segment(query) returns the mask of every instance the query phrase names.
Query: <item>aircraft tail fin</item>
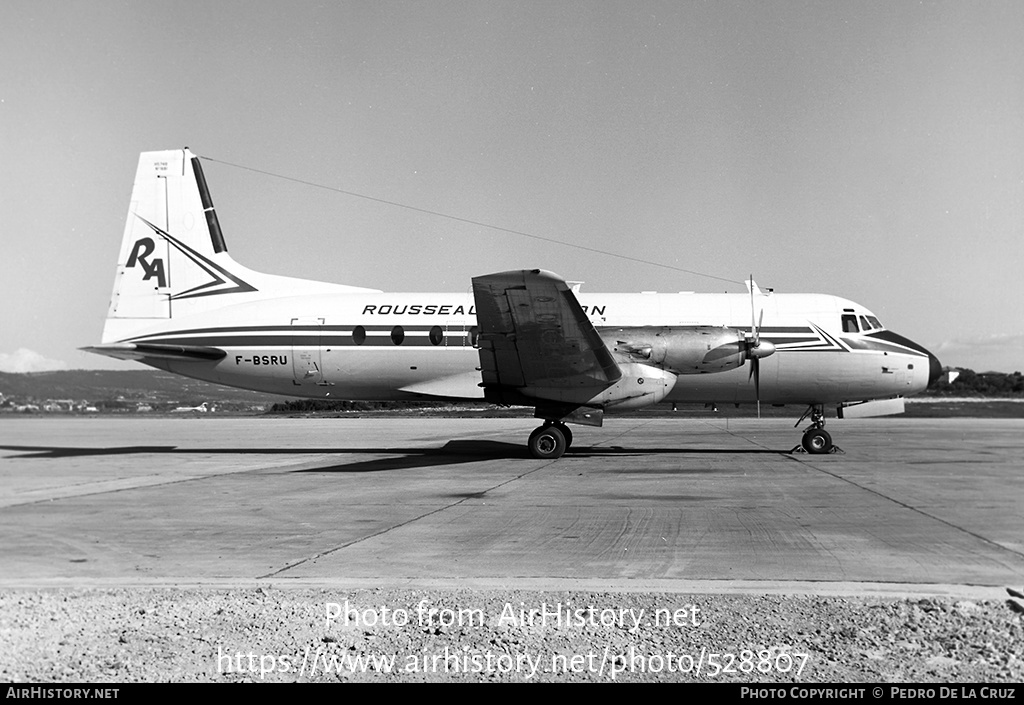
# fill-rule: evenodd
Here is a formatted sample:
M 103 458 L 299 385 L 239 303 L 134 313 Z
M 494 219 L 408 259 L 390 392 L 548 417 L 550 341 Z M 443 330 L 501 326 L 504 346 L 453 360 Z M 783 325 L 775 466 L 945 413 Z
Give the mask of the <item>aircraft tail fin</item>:
M 223 307 L 276 296 L 372 290 L 259 273 L 239 265 L 230 257 L 199 158 L 187 149 L 147 152 L 140 155 L 116 270 L 114 286 L 102 339 L 104 344 L 121 342 L 140 332 L 159 327 L 169 319 L 192 315 Z
M 237 268 L 227 254 L 227 249 L 198 158 L 186 150 L 142 153 L 139 160 L 122 242 L 108 318 L 147 321 L 171 318 L 179 307 L 193 311 L 204 303 L 213 304 L 219 294 L 253 292 L 257 288 L 234 272 Z

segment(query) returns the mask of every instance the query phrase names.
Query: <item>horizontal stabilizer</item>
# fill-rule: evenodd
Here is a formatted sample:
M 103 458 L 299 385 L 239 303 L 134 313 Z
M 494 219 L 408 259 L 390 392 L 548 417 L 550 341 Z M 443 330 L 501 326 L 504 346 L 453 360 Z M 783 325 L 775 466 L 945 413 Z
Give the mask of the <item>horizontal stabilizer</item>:
M 114 343 L 80 348 L 84 351 L 100 354 L 119 359 L 128 360 L 159 359 L 182 360 L 218 360 L 226 357 L 226 352 L 218 348 L 212 347 L 156 344 Z

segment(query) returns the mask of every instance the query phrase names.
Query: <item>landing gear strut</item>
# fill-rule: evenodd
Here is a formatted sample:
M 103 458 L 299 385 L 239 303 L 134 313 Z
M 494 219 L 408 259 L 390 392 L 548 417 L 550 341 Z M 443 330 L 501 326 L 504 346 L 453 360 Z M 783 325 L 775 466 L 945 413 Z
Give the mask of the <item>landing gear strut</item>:
M 535 429 L 531 434 L 527 445 L 533 458 L 553 460 L 561 457 L 571 445 L 573 436 L 571 430 L 563 423 L 555 421 L 546 421 L 543 426 Z
M 835 453 L 845 453 L 842 449 L 833 444 L 831 436 L 824 428 L 825 424 L 824 409 L 822 405 L 810 405 L 794 426 L 798 426 L 806 418 L 810 417 L 812 423 L 804 432 L 800 445 L 794 447 L 790 452 L 795 453 L 822 454 Z

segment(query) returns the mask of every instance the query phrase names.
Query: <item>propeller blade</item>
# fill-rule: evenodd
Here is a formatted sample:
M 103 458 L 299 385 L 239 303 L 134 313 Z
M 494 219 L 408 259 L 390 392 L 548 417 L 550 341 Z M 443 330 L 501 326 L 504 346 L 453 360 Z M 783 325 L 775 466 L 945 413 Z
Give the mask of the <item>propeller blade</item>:
M 751 370 L 751 376 L 753 377 L 755 388 L 755 396 L 757 404 L 757 409 L 758 419 L 760 419 L 760 404 L 759 381 L 760 376 L 759 367 L 760 359 L 755 357 L 751 361 L 752 365 Z
M 754 301 L 754 284 L 753 275 L 750 273 L 749 285 L 751 312 L 751 335 L 756 342 L 757 332 L 757 328 L 755 324 Z
M 760 343 L 759 338 L 761 325 L 763 321 L 764 310 L 763 307 L 758 317 L 755 312 L 754 291 L 754 281 L 753 276 L 751 273 L 749 283 L 751 307 L 751 340 L 749 344 L 748 353 L 751 363 L 751 368 L 748 379 L 753 379 L 755 387 L 755 395 L 757 406 L 757 418 L 761 419 L 760 404 L 760 359 L 755 352 Z

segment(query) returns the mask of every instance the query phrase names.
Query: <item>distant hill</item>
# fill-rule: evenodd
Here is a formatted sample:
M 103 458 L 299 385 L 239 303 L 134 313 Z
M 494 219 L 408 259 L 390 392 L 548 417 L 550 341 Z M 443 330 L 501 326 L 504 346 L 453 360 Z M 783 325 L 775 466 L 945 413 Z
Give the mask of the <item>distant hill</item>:
M 146 401 L 161 403 L 181 402 L 193 405 L 205 401 L 214 401 L 259 404 L 269 404 L 283 400 L 281 396 L 244 390 L 191 379 L 158 370 L 135 370 L 125 371 L 103 370 L 67 370 L 35 373 L 0 373 L 0 393 L 7 397 L 24 400 L 64 399 L 98 401 L 111 400 Z
M 966 368 L 954 368 L 949 370 L 930 388 L 921 396 L 938 397 L 976 396 L 983 397 L 1017 397 L 1024 396 L 1024 376 L 1019 371 L 1012 373 L 988 372 L 978 373 Z M 949 372 L 957 373 L 953 382 L 948 382 Z

